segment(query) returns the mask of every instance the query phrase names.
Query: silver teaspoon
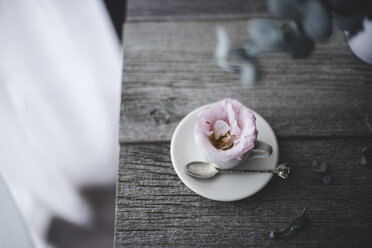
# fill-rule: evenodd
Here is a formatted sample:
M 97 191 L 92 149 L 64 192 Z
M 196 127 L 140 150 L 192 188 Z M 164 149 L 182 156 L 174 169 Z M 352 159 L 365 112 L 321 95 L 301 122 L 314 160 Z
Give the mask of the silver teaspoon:
M 249 174 L 256 173 L 272 173 L 277 175 L 283 178 L 287 178 L 290 172 L 290 167 L 288 167 L 285 163 L 278 165 L 275 169 L 257 170 L 222 170 L 217 168 L 214 164 L 206 162 L 200 162 L 196 161 L 198 162 L 194 162 L 188 163 L 185 167 L 185 171 L 190 175 L 194 177 L 201 178 L 205 179 L 213 177 L 219 173 L 251 173 Z

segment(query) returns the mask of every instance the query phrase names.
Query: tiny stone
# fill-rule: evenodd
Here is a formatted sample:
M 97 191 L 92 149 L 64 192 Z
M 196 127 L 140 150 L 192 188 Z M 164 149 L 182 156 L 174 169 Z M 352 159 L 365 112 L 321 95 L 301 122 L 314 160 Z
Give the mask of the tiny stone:
M 365 167 L 367 166 L 367 157 L 364 155 L 362 155 L 361 158 L 361 165 Z
M 170 115 L 166 110 L 162 109 L 154 109 L 149 113 L 151 118 L 155 123 L 159 124 L 169 124 L 171 116 Z
M 312 166 L 312 171 L 318 173 L 325 173 L 327 169 L 327 163 L 324 161 L 318 161 L 314 160 Z
M 270 231 L 270 237 L 271 239 L 275 239 L 276 237 L 276 232 L 277 231 L 274 230 Z
M 366 115 L 365 122 L 367 127 L 370 132 L 372 132 L 372 124 L 370 119 L 369 118 L 367 112 Z
M 331 183 L 331 177 L 329 176 L 324 176 L 322 179 L 324 184 L 328 185 L 329 184 Z
M 363 154 L 367 154 L 369 150 L 370 149 L 366 146 L 364 147 L 362 147 L 361 151 Z

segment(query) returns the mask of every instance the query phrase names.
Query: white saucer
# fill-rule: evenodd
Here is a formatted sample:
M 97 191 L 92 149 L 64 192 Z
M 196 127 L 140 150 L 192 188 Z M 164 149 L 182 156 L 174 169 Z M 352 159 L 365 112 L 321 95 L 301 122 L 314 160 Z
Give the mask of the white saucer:
M 263 188 L 272 178 L 273 174 L 228 174 L 218 175 L 210 179 L 199 179 L 192 177 L 185 172 L 185 165 L 190 162 L 195 161 L 206 161 L 202 151 L 196 146 L 193 133 L 194 127 L 195 117 L 206 105 L 191 112 L 179 123 L 172 137 L 170 150 L 172 163 L 177 174 L 183 183 L 194 192 L 206 198 L 219 201 L 232 201 L 244 199 L 254 194 Z M 256 117 L 256 124 L 258 132 L 258 139 L 271 145 L 273 149 L 272 155 L 267 158 L 263 158 L 249 159 L 246 164 L 238 168 L 261 169 L 274 169 L 278 163 L 279 151 L 276 137 L 270 125 L 255 111 L 251 110 Z

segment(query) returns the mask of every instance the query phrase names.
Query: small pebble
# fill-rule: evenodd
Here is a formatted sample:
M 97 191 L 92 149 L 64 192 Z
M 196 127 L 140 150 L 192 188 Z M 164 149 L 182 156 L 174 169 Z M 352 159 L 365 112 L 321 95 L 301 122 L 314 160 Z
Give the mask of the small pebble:
M 327 169 L 327 163 L 324 161 L 318 161 L 314 160 L 312 166 L 312 171 L 318 173 L 325 173 Z
M 329 176 L 324 176 L 322 179 L 324 184 L 328 185 L 329 184 L 331 183 L 331 177 Z
M 370 120 L 367 113 L 366 112 L 365 122 L 367 127 L 370 132 L 372 132 L 372 123 L 371 122 L 372 120 Z
M 370 149 L 366 146 L 364 147 L 362 147 L 361 151 L 363 154 L 367 154 L 369 150 Z
M 371 153 L 370 155 L 370 151 L 369 147 L 365 146 L 363 148 L 362 146 L 361 152 L 362 154 L 361 158 L 361 162 L 360 162 L 363 167 L 367 167 L 368 163 L 368 158 L 372 158 L 370 157 Z
M 276 237 L 276 231 L 274 230 L 273 229 L 270 233 L 270 237 L 271 239 L 275 239 Z
M 154 109 L 149 113 L 151 118 L 155 123 L 160 124 L 169 124 L 170 122 L 171 117 L 169 113 L 166 110 L 162 109 Z
M 364 155 L 362 155 L 361 158 L 361 165 L 365 167 L 367 166 L 367 157 Z

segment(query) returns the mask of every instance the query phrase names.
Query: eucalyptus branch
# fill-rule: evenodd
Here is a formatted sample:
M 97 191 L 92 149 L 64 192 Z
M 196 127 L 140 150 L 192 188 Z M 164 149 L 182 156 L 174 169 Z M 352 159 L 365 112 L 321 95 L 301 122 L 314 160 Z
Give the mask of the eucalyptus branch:
M 243 42 L 241 49 L 230 50 L 230 42 L 226 30 L 222 27 L 217 27 L 217 46 L 215 50 L 215 56 L 216 64 L 225 71 L 238 75 L 241 79 L 242 84 L 251 87 L 256 85 L 260 77 L 258 64 L 256 59 L 261 53 L 266 52 L 280 51 L 285 53 L 291 58 L 297 59 L 306 57 L 310 55 L 314 49 L 315 43 L 326 40 L 332 34 L 332 20 L 339 29 L 346 32 L 350 36 L 354 35 L 363 28 L 362 22 L 366 18 L 372 19 L 372 1 L 368 0 L 267 0 L 268 9 L 273 16 L 281 20 L 281 22 L 264 19 L 254 19 L 250 21 L 248 27 L 249 39 Z

